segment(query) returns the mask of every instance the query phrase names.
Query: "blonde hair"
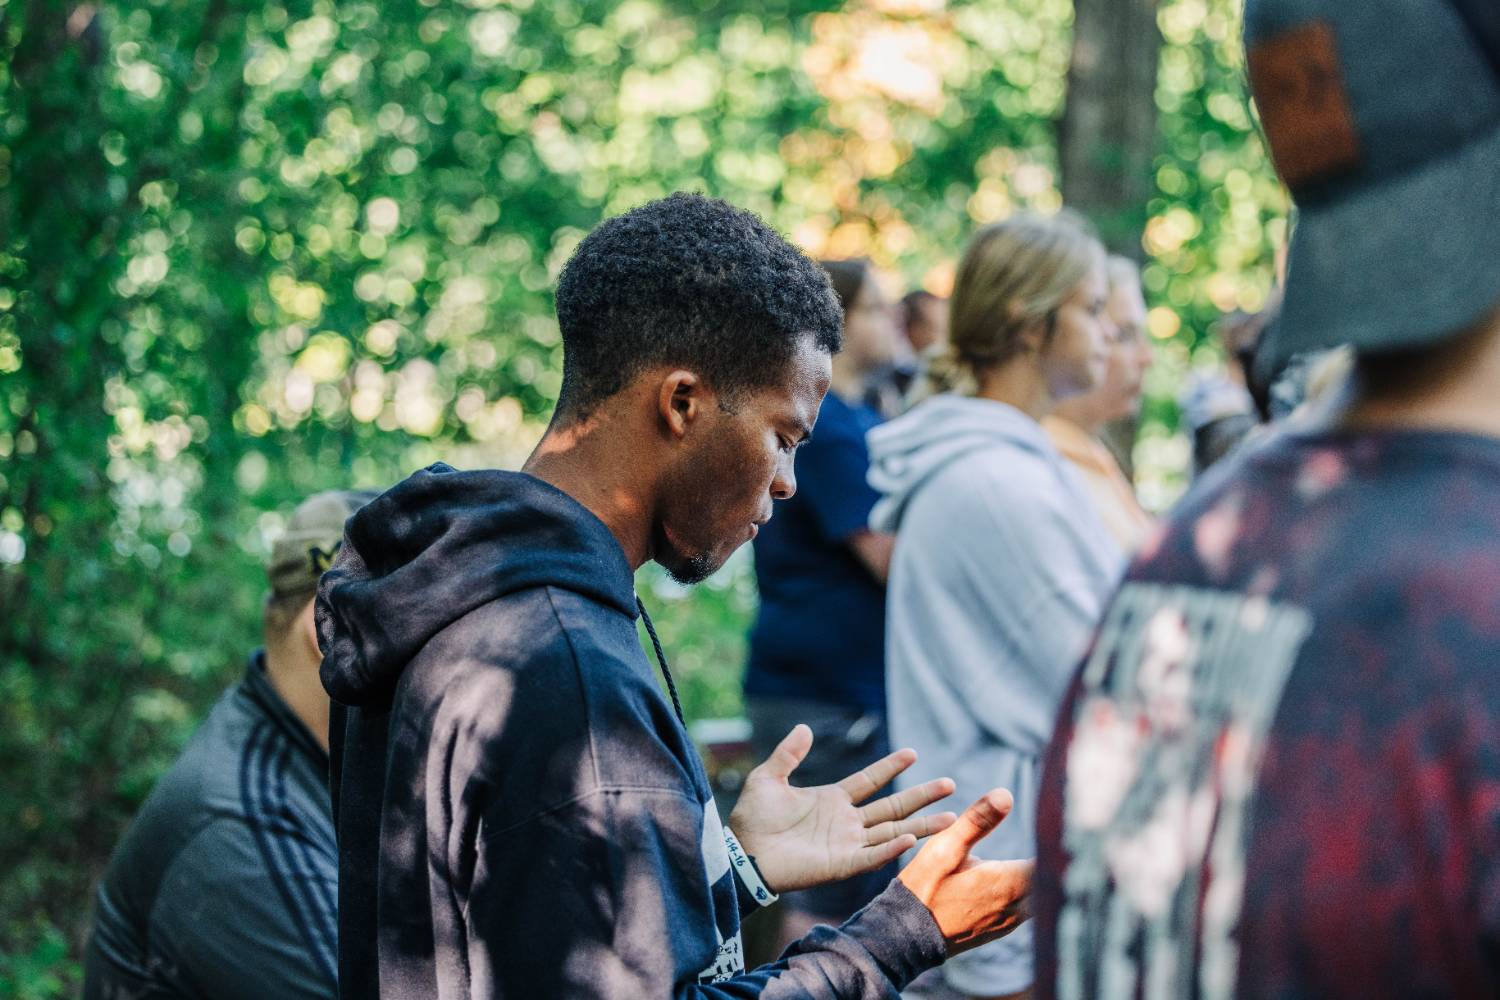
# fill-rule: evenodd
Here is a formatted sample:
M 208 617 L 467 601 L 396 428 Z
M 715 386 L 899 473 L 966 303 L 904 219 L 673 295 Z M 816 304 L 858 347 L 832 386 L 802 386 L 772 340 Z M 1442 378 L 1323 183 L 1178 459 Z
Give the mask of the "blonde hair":
M 1105 250 L 1082 217 L 1066 211 L 1052 217 L 1023 213 L 981 229 L 970 242 L 959 265 L 950 306 L 950 339 L 948 352 L 933 365 L 929 392 L 974 393 L 980 373 L 1004 364 L 1025 351 L 1023 333 L 1038 324 L 1046 324 L 1092 270 L 1105 266 Z
M 1108 280 L 1111 291 L 1121 288 L 1128 288 L 1133 286 L 1136 290 L 1140 289 L 1142 274 L 1139 264 L 1131 258 L 1115 254 L 1110 254 L 1107 259 L 1107 270 Z

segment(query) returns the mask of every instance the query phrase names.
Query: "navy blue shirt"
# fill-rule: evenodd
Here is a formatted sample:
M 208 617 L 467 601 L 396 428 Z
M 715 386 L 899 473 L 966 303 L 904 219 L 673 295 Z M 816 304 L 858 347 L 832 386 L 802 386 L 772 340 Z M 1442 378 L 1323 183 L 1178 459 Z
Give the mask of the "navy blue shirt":
M 761 608 L 751 634 L 745 692 L 750 695 L 805 698 L 874 711 L 884 711 L 885 590 L 849 547 L 849 538 L 868 528 L 868 517 L 879 496 L 865 480 L 869 462 L 865 434 L 882 421 L 874 408 L 850 404 L 831 393 L 825 398 L 813 436 L 798 452 L 795 464 L 797 493 L 780 505 L 753 545 Z

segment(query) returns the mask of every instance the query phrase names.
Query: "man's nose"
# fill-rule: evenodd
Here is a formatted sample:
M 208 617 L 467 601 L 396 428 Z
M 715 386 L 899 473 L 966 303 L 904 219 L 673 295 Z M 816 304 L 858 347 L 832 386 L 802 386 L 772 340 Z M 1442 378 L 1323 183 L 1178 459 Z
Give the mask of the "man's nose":
M 774 500 L 788 500 L 795 494 L 796 484 L 793 455 L 786 455 L 778 463 L 777 470 L 769 489 Z

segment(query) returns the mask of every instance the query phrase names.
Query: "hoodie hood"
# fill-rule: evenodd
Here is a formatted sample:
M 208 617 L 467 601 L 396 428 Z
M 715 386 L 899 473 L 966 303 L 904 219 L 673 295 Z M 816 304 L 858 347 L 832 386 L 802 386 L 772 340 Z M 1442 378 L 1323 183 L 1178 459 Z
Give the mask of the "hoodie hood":
M 387 708 L 404 667 L 434 635 L 478 607 L 511 593 L 547 585 L 574 591 L 633 618 L 636 613 L 633 573 L 613 533 L 592 513 L 563 492 L 527 474 L 492 470 L 459 472 L 441 462 L 416 473 L 359 510 L 348 520 L 339 556 L 320 582 L 316 610 L 318 636 L 324 655 L 321 683 L 335 701 L 352 707 Z
M 919 489 L 950 464 L 982 450 L 1008 446 L 1032 452 L 1055 465 L 1059 461 L 1040 424 L 1010 405 L 990 400 L 946 394 L 931 397 L 907 413 L 872 430 L 867 437 L 870 459 L 869 484 L 882 495 L 870 515 L 871 528 L 883 532 L 896 532 L 909 502 Z

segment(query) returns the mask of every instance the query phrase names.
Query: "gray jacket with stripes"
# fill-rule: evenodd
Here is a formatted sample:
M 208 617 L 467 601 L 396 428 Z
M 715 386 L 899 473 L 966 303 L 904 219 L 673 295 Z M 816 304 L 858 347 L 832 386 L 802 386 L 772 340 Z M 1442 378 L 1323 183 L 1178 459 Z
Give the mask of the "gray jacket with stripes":
M 85 1000 L 185 997 L 225 1000 L 335 998 L 337 857 L 327 786 L 328 757 L 269 684 L 261 654 L 255 654 L 244 677 L 224 694 L 167 774 L 159 782 L 118 847 L 98 892 L 96 915 L 86 958 Z

